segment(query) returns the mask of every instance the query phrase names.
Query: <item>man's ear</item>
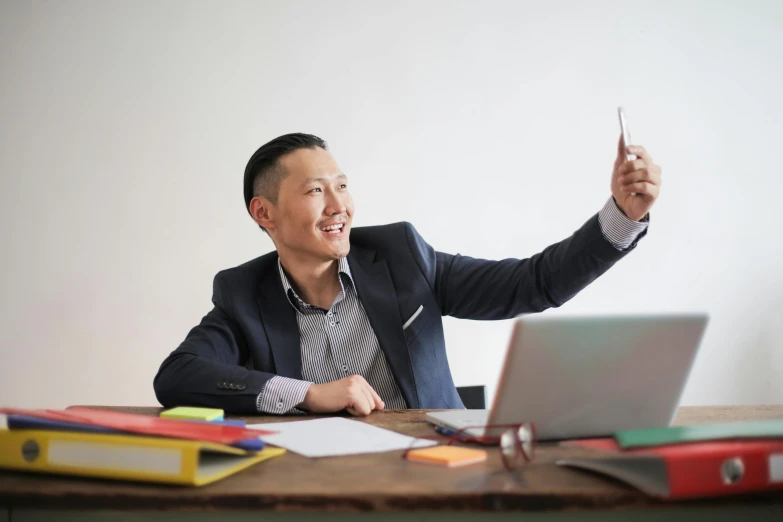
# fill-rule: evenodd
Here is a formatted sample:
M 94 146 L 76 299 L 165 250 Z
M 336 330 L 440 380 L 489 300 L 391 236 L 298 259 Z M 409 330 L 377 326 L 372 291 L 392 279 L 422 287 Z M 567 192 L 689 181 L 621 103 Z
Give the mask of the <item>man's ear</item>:
M 268 230 L 276 228 L 275 227 L 273 216 L 275 208 L 273 204 L 268 200 L 260 196 L 256 196 L 251 200 L 249 208 L 252 217 L 256 223 Z

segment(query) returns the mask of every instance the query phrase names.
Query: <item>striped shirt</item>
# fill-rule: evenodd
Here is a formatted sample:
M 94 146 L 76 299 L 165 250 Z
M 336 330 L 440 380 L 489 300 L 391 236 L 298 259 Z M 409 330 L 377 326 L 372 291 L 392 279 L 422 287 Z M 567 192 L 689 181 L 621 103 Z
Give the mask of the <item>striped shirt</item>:
M 300 337 L 300 344 L 303 381 L 277 376 L 268 381 L 258 398 L 257 403 L 259 411 L 269 413 L 294 413 L 296 405 L 302 402 L 310 385 L 331 382 L 353 375 L 361 375 L 379 395 L 387 408 L 404 409 L 407 405 L 390 370 L 386 359 L 353 283 L 347 258 L 341 258 L 338 262 L 338 274 L 341 290 L 328 311 L 301 300 L 292 287 L 278 258 L 278 267 L 285 292 L 291 305 L 295 308 Z
M 296 406 L 302 402 L 310 385 L 331 382 L 356 374 L 361 375 L 379 395 L 387 408 L 402 409 L 408 407 L 393 376 L 353 283 L 347 259 L 343 258 L 338 261 L 338 274 L 341 290 L 328 311 L 308 304 L 299 298 L 288 280 L 279 260 L 278 266 L 282 283 L 290 304 L 295 308 L 300 338 L 300 344 L 303 380 L 275 376 L 267 382 L 257 399 L 257 411 L 268 413 L 300 413 Z M 625 217 L 611 196 L 598 215 L 599 222 L 603 235 L 618 250 L 626 250 L 648 226 L 648 220 L 637 222 Z

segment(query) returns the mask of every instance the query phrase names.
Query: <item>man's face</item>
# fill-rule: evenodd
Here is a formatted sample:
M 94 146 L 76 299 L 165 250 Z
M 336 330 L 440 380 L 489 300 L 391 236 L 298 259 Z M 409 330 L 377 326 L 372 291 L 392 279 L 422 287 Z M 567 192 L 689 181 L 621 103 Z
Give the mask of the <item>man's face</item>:
M 352 199 L 348 190 L 348 181 L 329 152 L 317 147 L 297 150 L 280 158 L 279 162 L 288 174 L 280 184 L 277 204 L 271 209 L 275 228 L 269 231 L 279 249 L 325 261 L 338 259 L 346 256 L 350 249 L 349 236 L 354 208 Z

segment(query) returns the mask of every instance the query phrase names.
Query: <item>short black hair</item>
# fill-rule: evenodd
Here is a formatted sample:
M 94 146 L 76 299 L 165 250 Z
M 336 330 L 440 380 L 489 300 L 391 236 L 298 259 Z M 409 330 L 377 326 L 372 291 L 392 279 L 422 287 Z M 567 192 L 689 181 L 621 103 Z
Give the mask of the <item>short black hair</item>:
M 319 147 L 328 151 L 327 142 L 315 135 L 300 133 L 291 133 L 276 138 L 263 145 L 252 155 L 247 164 L 244 175 L 244 196 L 246 208 L 250 213 L 249 205 L 252 199 L 258 194 L 276 204 L 279 191 L 280 183 L 287 173 L 278 163 L 279 158 L 298 149 Z

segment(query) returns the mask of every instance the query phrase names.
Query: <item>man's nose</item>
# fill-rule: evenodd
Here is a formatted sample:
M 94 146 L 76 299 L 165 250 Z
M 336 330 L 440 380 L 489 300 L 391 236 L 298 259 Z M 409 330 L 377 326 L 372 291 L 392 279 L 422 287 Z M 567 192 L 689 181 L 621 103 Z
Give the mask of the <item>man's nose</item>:
M 332 192 L 328 198 L 327 203 L 326 213 L 329 215 L 342 214 L 346 213 L 346 204 L 343 198 L 338 194 Z

